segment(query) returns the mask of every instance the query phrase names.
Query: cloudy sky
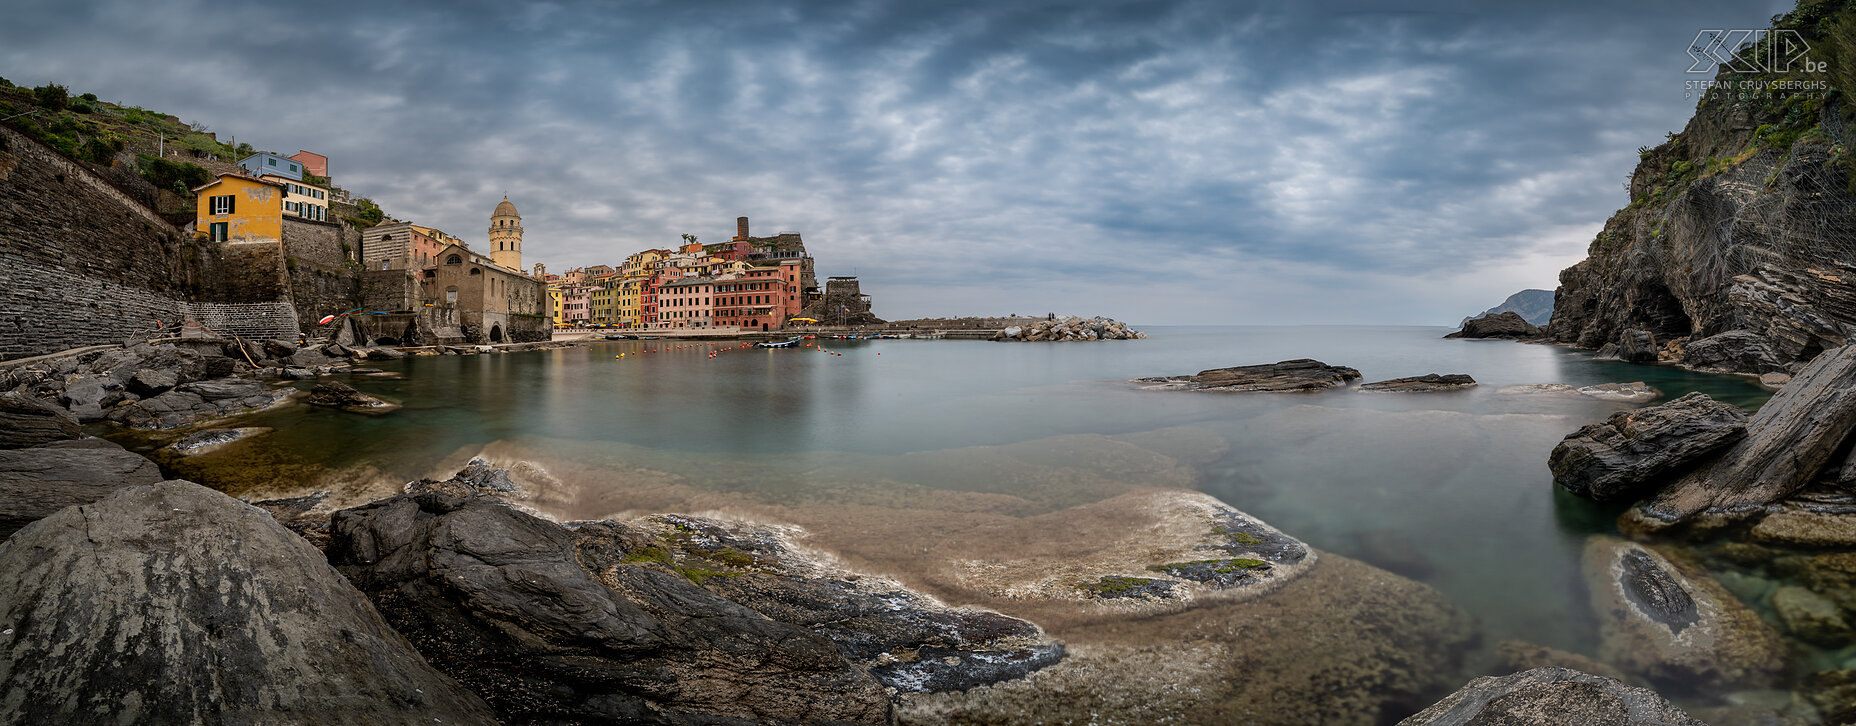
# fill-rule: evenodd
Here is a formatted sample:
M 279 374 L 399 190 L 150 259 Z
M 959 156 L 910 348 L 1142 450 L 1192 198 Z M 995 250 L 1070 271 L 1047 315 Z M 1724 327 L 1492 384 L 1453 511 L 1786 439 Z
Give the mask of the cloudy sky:
M 336 183 L 379 201 L 388 212 L 482 242 L 490 211 L 505 191 L 525 215 L 525 259 L 557 271 L 676 243 L 683 232 L 714 242 L 733 236 L 735 216 L 750 216 L 755 234 L 802 231 L 823 275 L 859 274 L 883 317 L 1054 312 L 1105 315 L 1142 324 L 1450 324 L 1525 287 L 1550 288 L 1616 208 L 1637 152 L 1687 121 L 1688 45 L 1700 28 L 1761 28 L 1789 2 L 1707 0 L 1567 2 L 1059 2 L 683 1 L 262 3 L 67 0 L 10 4 L 0 28 L 0 75 L 22 86 L 56 82 L 115 101 L 164 111 L 265 149 L 327 153 Z

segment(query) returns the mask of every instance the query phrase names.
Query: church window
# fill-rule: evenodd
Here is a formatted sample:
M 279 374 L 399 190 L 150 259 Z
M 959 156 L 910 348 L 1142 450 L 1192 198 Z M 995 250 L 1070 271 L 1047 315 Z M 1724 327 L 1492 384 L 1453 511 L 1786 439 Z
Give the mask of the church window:
M 447 264 L 460 264 L 462 261 L 461 255 L 453 254 L 447 258 Z

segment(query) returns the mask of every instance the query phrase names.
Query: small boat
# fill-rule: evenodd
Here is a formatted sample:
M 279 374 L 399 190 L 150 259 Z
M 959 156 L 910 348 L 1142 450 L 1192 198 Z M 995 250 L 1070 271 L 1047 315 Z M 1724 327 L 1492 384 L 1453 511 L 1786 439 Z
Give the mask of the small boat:
M 799 342 L 800 338 L 792 338 L 781 342 L 765 342 L 757 343 L 755 347 L 762 348 L 789 348 L 793 347 Z

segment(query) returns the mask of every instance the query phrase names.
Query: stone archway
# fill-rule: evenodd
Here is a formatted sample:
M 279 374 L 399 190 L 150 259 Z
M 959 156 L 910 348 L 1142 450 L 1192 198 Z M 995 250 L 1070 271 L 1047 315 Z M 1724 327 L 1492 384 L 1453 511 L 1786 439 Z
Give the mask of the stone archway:
M 492 343 L 500 343 L 504 342 L 504 335 L 499 323 L 492 326 L 489 335 L 489 341 Z

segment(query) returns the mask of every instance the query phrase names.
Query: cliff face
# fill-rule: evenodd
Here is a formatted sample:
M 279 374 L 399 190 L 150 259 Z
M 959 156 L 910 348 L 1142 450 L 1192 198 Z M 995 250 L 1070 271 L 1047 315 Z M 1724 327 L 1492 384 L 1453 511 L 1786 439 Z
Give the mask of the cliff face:
M 1644 150 L 1630 181 L 1631 205 L 1613 216 L 1589 248 L 1587 259 L 1562 272 L 1549 334 L 1557 340 L 1595 349 L 1650 335 L 1658 358 L 1703 367 L 1754 373 L 1797 368 L 1824 349 L 1844 345 L 1856 329 L 1856 198 L 1850 191 L 1848 155 L 1856 138 L 1830 72 L 1778 75 L 1723 71 L 1715 79 L 1729 87 L 1706 94 L 1685 129 L 1657 147 Z M 1838 51 L 1832 31 L 1841 20 L 1842 2 L 1833 7 L 1816 6 L 1778 18 L 1780 27 L 1795 26 L 1829 55 Z M 1812 90 L 1765 92 L 1771 83 L 1788 80 L 1825 85 Z

